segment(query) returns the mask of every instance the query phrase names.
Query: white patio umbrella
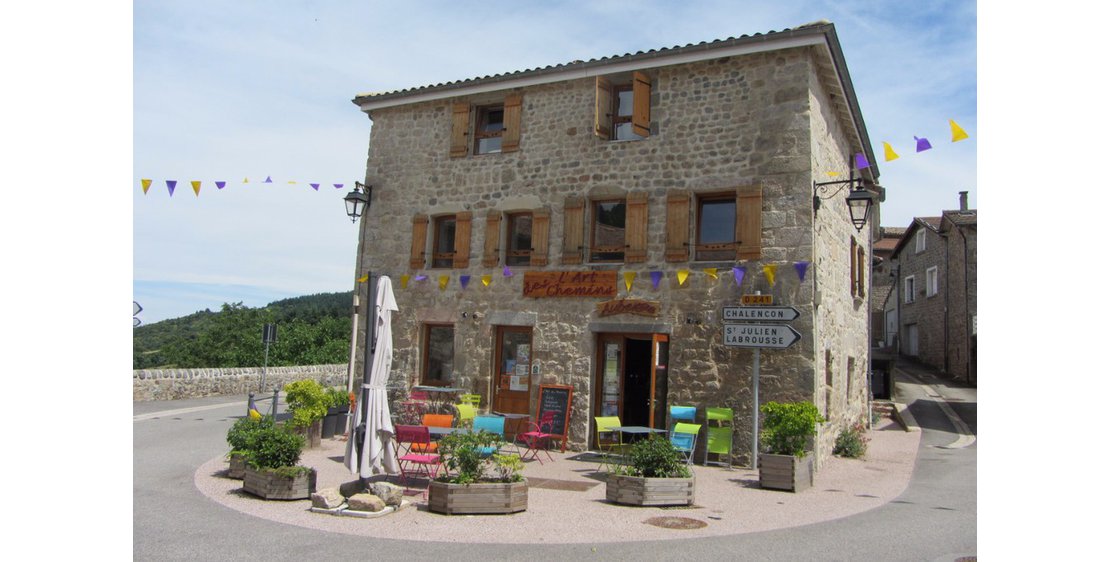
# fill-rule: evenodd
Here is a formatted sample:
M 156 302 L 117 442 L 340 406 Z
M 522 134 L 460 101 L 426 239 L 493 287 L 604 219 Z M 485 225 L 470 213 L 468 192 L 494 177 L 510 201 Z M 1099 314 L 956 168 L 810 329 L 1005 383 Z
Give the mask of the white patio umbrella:
M 400 472 L 395 451 L 390 445 L 394 431 L 387 397 L 386 386 L 392 361 L 391 315 L 398 310 L 389 276 L 383 276 L 378 279 L 374 315 L 374 345 L 370 362 L 370 376 L 363 379 L 370 381 L 363 383 L 352 422 L 345 457 L 345 464 L 352 473 L 358 473 L 363 480 L 375 474 L 395 474 Z M 356 428 L 363 418 L 366 411 L 366 428 L 361 446 L 361 459 L 358 453 Z

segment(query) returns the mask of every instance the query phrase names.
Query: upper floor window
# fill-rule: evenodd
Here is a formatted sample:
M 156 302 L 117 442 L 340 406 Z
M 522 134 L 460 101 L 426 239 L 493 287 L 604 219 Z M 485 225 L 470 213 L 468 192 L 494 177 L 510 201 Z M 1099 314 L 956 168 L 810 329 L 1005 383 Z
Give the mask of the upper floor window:
M 497 153 L 501 152 L 502 142 L 502 134 L 504 130 L 504 105 L 481 107 L 477 108 L 477 120 L 475 128 L 475 154 Z
M 735 192 L 734 193 L 698 196 L 695 253 L 695 261 L 730 261 L 735 259 L 736 251 L 735 249 L 737 218 Z
M 474 106 L 467 102 L 455 103 L 452 108 L 452 122 L 450 156 L 454 158 L 463 157 L 470 153 L 481 154 L 513 152 L 520 148 L 522 97 L 519 93 L 505 96 L 503 103 Z
M 538 208 L 533 210 L 504 212 L 500 210 L 490 210 L 486 216 L 486 230 L 482 263 L 483 267 L 495 267 L 503 263 L 510 266 L 545 266 L 548 262 L 548 244 L 550 213 L 546 208 Z
M 669 262 L 687 261 L 691 259 L 691 230 L 694 235 L 692 260 L 701 261 L 736 261 L 761 259 L 762 217 L 762 187 L 758 185 L 738 187 L 728 191 L 697 194 L 682 190 L 668 192 L 666 212 L 666 237 L 665 260 Z M 692 203 L 695 207 L 692 214 L 690 208 Z M 691 215 L 693 216 L 693 228 L 691 229 Z
M 920 253 L 925 251 L 926 247 L 926 233 L 924 229 L 919 229 L 915 236 L 915 253 Z
M 595 82 L 595 134 L 603 139 L 612 140 L 637 140 L 650 136 L 650 110 L 651 82 L 647 75 L 640 72 L 633 72 L 631 81 L 623 83 L 615 83 L 603 77 L 596 77 Z
M 904 279 L 904 303 L 913 303 L 915 299 L 915 278 L 911 274 Z
M 620 262 L 624 260 L 625 241 L 626 209 L 625 200 L 615 200 L 593 201 L 593 218 L 591 231 L 590 260 L 597 262 Z
M 455 253 L 456 223 L 456 219 L 454 215 L 435 217 L 434 222 L 433 255 L 432 258 L 432 268 L 450 268 L 453 264 Z
M 453 214 L 436 216 L 430 221 L 428 215 L 418 214 L 413 217 L 412 243 L 410 257 L 410 269 L 421 269 L 429 266 L 427 256 L 431 254 L 430 268 L 465 268 L 469 266 L 471 219 L 473 213 L 464 211 Z M 430 253 L 427 246 L 429 221 L 431 222 L 432 232 Z
M 926 296 L 931 297 L 937 294 L 938 290 L 938 266 L 932 266 L 926 270 Z
M 531 261 L 532 247 L 533 214 L 529 212 L 508 214 L 507 221 L 506 238 L 507 244 L 505 264 L 512 266 L 529 265 Z

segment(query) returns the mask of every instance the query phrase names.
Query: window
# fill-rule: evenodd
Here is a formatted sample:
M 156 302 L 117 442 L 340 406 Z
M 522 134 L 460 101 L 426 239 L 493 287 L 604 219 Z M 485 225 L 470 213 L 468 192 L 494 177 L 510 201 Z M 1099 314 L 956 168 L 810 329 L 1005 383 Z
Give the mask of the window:
M 702 261 L 730 261 L 735 259 L 736 221 L 736 194 L 718 194 L 720 195 L 698 196 L 695 260 Z
M 487 154 L 513 152 L 519 149 L 522 97 L 519 93 L 505 96 L 503 103 L 480 105 L 473 108 L 470 103 L 462 102 L 453 104 L 450 154 L 451 158 L 464 157 L 472 151 L 476 154 Z M 471 118 L 472 108 L 474 114 L 472 131 Z
M 906 277 L 904 281 L 904 303 L 914 303 L 915 278 L 911 275 Z
M 456 219 L 454 215 L 451 215 L 434 218 L 434 234 L 433 245 L 432 268 L 451 268 L 453 264 L 455 253 Z
M 431 268 L 465 268 L 469 266 L 471 219 L 472 213 L 468 211 L 438 216 L 430 220 L 432 228 Z M 413 219 L 412 243 L 410 257 L 410 269 L 421 269 L 428 266 L 426 259 L 428 252 L 427 244 L 429 220 L 428 215 L 416 214 Z
M 869 269 L 866 259 L 866 253 L 862 244 L 857 247 L 858 280 L 857 284 L 858 288 L 858 296 L 862 298 L 866 296 L 865 286 L 866 286 L 867 273 Z
M 477 108 L 477 121 L 475 129 L 475 154 L 500 153 L 502 144 L 502 133 L 504 129 L 504 105 L 498 105 Z
M 454 351 L 454 325 L 425 324 L 424 329 L 424 339 L 422 384 L 434 386 L 449 386 L 452 382 Z
M 626 202 L 622 200 L 613 200 L 595 201 L 592 206 L 593 220 L 591 229 L 590 260 L 596 262 L 620 262 L 624 260 L 625 236 Z
M 533 217 L 532 212 L 512 213 L 507 216 L 506 243 L 506 255 L 505 264 L 512 266 L 527 265 L 531 264 Z
M 927 269 L 926 274 L 926 296 L 931 297 L 936 295 L 938 291 L 938 266 L 934 266 Z
M 631 81 L 615 84 L 603 77 L 596 77 L 595 82 L 595 135 L 606 140 L 636 140 L 650 137 L 650 110 L 651 82 L 647 75 L 633 71 Z
M 483 267 L 497 267 L 501 262 L 501 248 L 505 247 L 504 264 L 512 266 L 547 266 L 550 213 L 547 209 L 535 209 L 530 211 L 516 211 L 505 213 L 499 210 L 491 210 L 487 212 L 485 243 L 482 263 Z M 503 234 L 501 228 L 503 221 L 507 226 Z
M 926 247 L 926 233 L 924 229 L 919 229 L 915 236 L 915 253 L 920 253 L 925 251 Z
M 670 191 L 667 200 L 665 261 L 678 262 L 690 260 L 691 204 L 694 205 L 693 219 L 694 247 L 693 259 L 699 261 L 736 261 L 761 259 L 762 217 L 762 186 L 740 186 L 730 191 L 701 194 L 678 190 Z

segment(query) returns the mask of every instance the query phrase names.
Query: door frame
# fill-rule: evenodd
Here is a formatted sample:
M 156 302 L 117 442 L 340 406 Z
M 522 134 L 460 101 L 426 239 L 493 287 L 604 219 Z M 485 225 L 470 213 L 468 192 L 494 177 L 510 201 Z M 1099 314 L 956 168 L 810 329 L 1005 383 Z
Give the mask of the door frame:
M 666 407 L 666 394 L 662 398 L 663 404 L 658 404 L 659 400 L 655 398 L 660 375 L 667 376 L 666 365 L 660 366 L 659 361 L 660 344 L 668 344 L 667 363 L 669 363 L 669 334 L 657 332 L 597 332 L 595 336 L 595 364 L 591 377 L 591 397 L 592 403 L 590 425 L 591 430 L 589 441 L 595 447 L 596 434 L 593 417 L 602 415 L 604 385 L 605 353 L 606 344 L 615 343 L 619 344 L 618 365 L 618 384 L 619 400 L 617 406 L 617 416 L 625 423 L 624 407 L 625 395 L 625 371 L 627 367 L 627 340 L 636 340 L 649 342 L 650 347 L 648 361 L 650 362 L 648 396 L 648 427 L 656 427 L 656 409 Z M 667 423 L 664 416 L 663 424 Z
M 503 349 L 503 335 L 508 332 L 527 333 L 529 337 L 529 354 L 528 377 L 529 385 L 528 396 L 525 402 L 527 411 L 518 413 L 531 414 L 531 406 L 533 394 L 531 371 L 531 364 L 534 359 L 534 328 L 530 326 L 502 325 L 495 325 L 492 336 L 494 339 L 493 352 L 490 365 L 491 370 L 490 383 L 491 392 L 489 397 L 490 411 L 506 412 L 499 404 L 501 397 L 501 387 L 500 383 L 501 371 L 501 360 Z

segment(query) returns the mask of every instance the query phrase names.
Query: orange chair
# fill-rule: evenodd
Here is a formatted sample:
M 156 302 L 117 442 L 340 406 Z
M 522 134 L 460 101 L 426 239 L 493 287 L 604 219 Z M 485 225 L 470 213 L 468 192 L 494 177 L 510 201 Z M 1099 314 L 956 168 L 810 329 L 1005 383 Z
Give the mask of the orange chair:
M 541 451 L 548 456 L 550 461 L 554 461 L 548 450 L 549 442 L 554 421 L 555 412 L 549 411 L 543 414 L 538 422 L 529 422 L 530 431 L 517 434 L 516 440 L 523 445 L 520 456 L 522 460 L 532 458 L 543 464 L 538 455 Z
M 422 420 L 422 426 L 427 427 L 440 427 L 449 428 L 453 426 L 454 420 L 454 416 L 449 414 L 424 414 Z M 422 453 L 435 453 L 438 449 L 438 444 L 434 442 L 418 443 L 412 445 L 412 451 Z

